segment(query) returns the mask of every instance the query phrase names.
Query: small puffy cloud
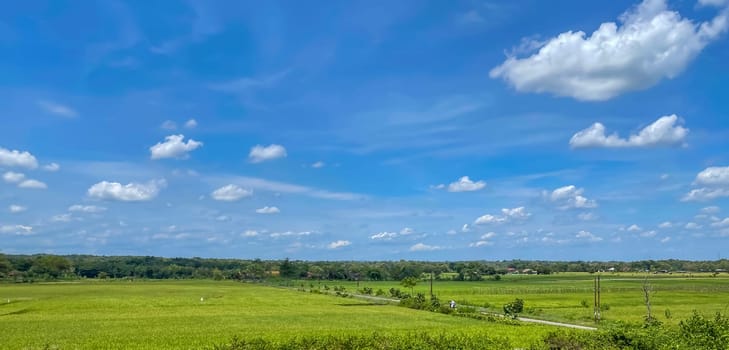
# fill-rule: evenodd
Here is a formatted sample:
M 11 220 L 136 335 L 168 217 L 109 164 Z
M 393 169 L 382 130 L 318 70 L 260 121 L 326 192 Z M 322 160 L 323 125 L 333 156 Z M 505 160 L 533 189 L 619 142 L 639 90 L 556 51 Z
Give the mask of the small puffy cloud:
M 0 233 L 10 233 L 18 235 L 29 235 L 33 234 L 33 228 L 32 226 L 22 225 L 4 225 L 0 226 Z
M 51 220 L 53 222 L 69 222 L 73 219 L 72 218 L 71 214 L 60 214 L 52 217 Z
M 273 238 L 286 237 L 293 236 L 297 237 L 306 236 L 313 234 L 313 232 L 309 231 L 301 231 L 297 232 L 291 231 L 286 231 L 284 232 L 274 232 L 269 235 L 269 236 Z
M 682 198 L 683 201 L 706 201 L 724 197 L 729 197 L 729 167 L 709 167 L 698 173 L 694 182 L 695 185 L 699 185 L 703 187 L 693 189 Z
M 627 228 L 627 231 L 632 232 L 637 232 L 642 230 L 642 228 L 635 224 L 633 224 Z
M 441 190 L 447 187 L 446 186 L 445 184 L 439 184 L 437 185 L 429 185 L 430 189 L 439 190 Z
M 257 145 L 251 148 L 249 155 L 249 159 L 251 163 L 259 163 L 265 161 L 286 157 L 287 155 L 286 149 L 282 146 L 277 144 L 272 144 L 268 146 Z
M 470 192 L 482 190 L 486 187 L 486 183 L 483 181 L 473 181 L 467 176 L 463 176 L 456 181 L 449 184 L 447 188 L 448 192 Z
M 242 237 L 255 237 L 259 235 L 259 232 L 254 230 L 247 230 L 242 233 L 241 234 Z
M 709 22 L 697 24 L 690 20 L 682 18 L 679 13 L 668 9 L 665 0 L 644 0 L 641 4 L 620 15 L 618 23 L 610 22 L 603 23 L 589 37 L 584 31 L 568 31 L 548 40 L 532 55 L 524 58 L 508 57 L 505 62 L 491 70 L 490 77 L 503 79 L 518 91 L 525 92 L 547 93 L 588 101 L 598 101 L 607 100 L 630 91 L 642 90 L 655 85 L 660 81 L 678 76 L 703 49 L 708 44 L 718 38 L 729 26 L 727 15 L 724 10 Z M 710 4 L 720 0 L 705 0 Z
M 410 235 L 416 232 L 415 231 L 415 230 L 411 228 L 407 227 L 406 227 L 402 229 L 401 228 L 400 235 L 406 236 L 404 235 Z
M 131 183 L 124 185 L 120 184 L 122 183 L 103 181 L 95 184 L 88 189 L 87 193 L 89 197 L 106 200 L 125 201 L 131 202 L 138 201 L 148 201 L 154 198 L 159 194 L 160 190 L 166 187 L 166 181 L 162 179 L 160 180 L 152 181 L 145 183 Z
M 659 228 L 669 228 L 673 227 L 673 222 L 672 224 L 669 220 L 658 225 Z
M 675 115 L 665 116 L 660 118 L 653 123 L 645 127 L 636 134 L 631 135 L 626 139 L 620 137 L 616 134 L 606 135 L 606 129 L 604 125 L 600 123 L 596 123 L 588 128 L 578 132 L 572 136 L 569 143 L 572 148 L 615 148 L 648 147 L 678 145 L 683 144 L 689 130 L 681 126 L 676 124 L 680 119 Z
M 9 171 L 3 174 L 3 180 L 8 183 L 16 183 L 21 182 L 24 178 L 25 180 L 25 175 L 21 173 L 11 172 L 13 171 Z
M 590 232 L 585 230 L 582 230 L 577 233 L 575 237 L 578 239 L 588 240 L 593 242 L 602 241 L 602 238 L 597 236 Z
M 34 189 L 46 189 L 47 185 L 44 183 L 40 181 L 32 179 L 21 181 L 18 185 L 19 188 Z
M 153 160 L 167 158 L 171 158 L 184 159 L 189 157 L 188 153 L 202 146 L 204 143 L 190 139 L 186 142 L 184 142 L 184 135 L 180 134 L 178 135 L 172 135 L 165 137 L 165 141 L 158 143 L 150 148 L 151 158 Z
M 478 217 L 474 222 L 474 224 L 480 225 L 487 224 L 502 223 L 506 221 L 506 217 L 497 216 L 489 214 L 485 214 L 485 215 Z
M 589 221 L 596 220 L 598 217 L 594 213 L 590 212 L 585 212 L 578 214 L 578 219 L 582 220 L 583 221 Z
M 259 214 L 275 214 L 280 213 L 280 209 L 274 206 L 268 207 L 270 206 L 264 206 L 264 207 L 256 209 L 255 212 Z
M 701 212 L 705 214 L 716 214 L 720 212 L 720 208 L 717 206 L 708 206 L 701 209 Z
M 253 193 L 251 190 L 245 189 L 235 185 L 231 184 L 224 186 L 217 189 L 211 193 L 211 197 L 216 200 L 221 201 L 236 201 L 242 198 L 251 196 Z
M 165 120 L 161 125 L 160 127 L 163 129 L 168 130 L 176 130 L 177 128 L 177 126 L 175 122 L 170 120 Z
M 489 232 L 484 234 L 480 237 L 483 241 L 484 240 L 490 239 L 496 236 L 496 233 L 494 232 Z
M 640 233 L 640 236 L 643 237 L 653 237 L 657 235 L 657 231 L 653 230 L 649 230 L 651 231 L 648 231 Z
M 347 240 L 338 240 L 328 244 L 327 247 L 329 249 L 336 249 L 344 247 L 351 245 L 351 242 Z
M 379 232 L 381 233 L 374 234 L 370 236 L 370 239 L 375 240 L 391 240 L 399 235 L 395 232 Z
M 664 243 L 664 244 L 670 241 L 671 239 L 671 237 L 665 237 L 661 239 L 660 238 L 660 243 Z
M 43 170 L 51 172 L 55 172 L 59 170 L 60 170 L 60 165 L 56 163 L 52 163 L 45 165 L 43 168 Z
M 493 244 L 494 243 L 489 241 L 483 240 L 479 240 L 481 241 L 474 242 L 469 244 L 469 247 L 477 247 L 492 246 Z
M 323 168 L 326 164 L 322 161 L 318 161 L 312 164 L 311 165 L 312 168 Z
M 188 129 L 193 129 L 197 127 L 198 125 L 197 121 L 194 119 L 189 119 L 189 120 L 185 122 L 184 126 Z
M 64 105 L 49 101 L 39 101 L 38 104 L 42 109 L 49 113 L 68 118 L 74 118 L 79 115 L 77 111 L 70 107 Z
M 525 220 L 531 216 L 531 213 L 528 213 L 524 207 L 519 207 L 515 208 L 501 208 L 502 215 L 496 215 L 486 214 L 478 218 L 473 223 L 479 225 L 488 224 L 494 224 L 517 220 Z
M 13 204 L 9 206 L 8 209 L 11 213 L 18 213 L 23 212 L 27 210 L 27 207 L 19 205 Z
M 559 209 L 565 210 L 568 209 L 588 209 L 597 207 L 597 201 L 588 199 L 582 195 L 585 190 L 572 185 L 567 186 L 561 187 L 554 190 L 551 193 L 547 192 L 543 193 L 547 200 L 557 205 Z
M 417 243 L 409 248 L 409 250 L 413 252 L 420 251 L 433 251 L 441 249 L 442 248 L 438 246 L 428 245 L 421 243 Z
M 709 167 L 697 174 L 695 181 L 695 183 L 699 185 L 710 186 L 729 186 L 729 166 L 725 167 Z
M 685 227 L 686 229 L 695 230 L 701 229 L 702 227 L 702 226 L 694 222 L 690 222 L 685 225 Z
M 15 167 L 21 167 L 30 169 L 34 169 L 38 167 L 38 162 L 36 158 L 30 153 L 26 151 L 10 150 L 0 147 L 0 166 Z
M 94 213 L 98 213 L 103 212 L 107 210 L 107 208 L 99 206 L 93 205 L 80 205 L 76 204 L 78 205 L 73 205 L 68 208 L 68 211 L 73 212 Z
M 661 174 L 659 178 L 662 180 L 666 180 L 670 178 L 670 175 L 665 173 L 663 174 Z
M 461 232 L 470 232 L 471 230 L 470 226 L 468 224 L 464 224 L 461 229 Z

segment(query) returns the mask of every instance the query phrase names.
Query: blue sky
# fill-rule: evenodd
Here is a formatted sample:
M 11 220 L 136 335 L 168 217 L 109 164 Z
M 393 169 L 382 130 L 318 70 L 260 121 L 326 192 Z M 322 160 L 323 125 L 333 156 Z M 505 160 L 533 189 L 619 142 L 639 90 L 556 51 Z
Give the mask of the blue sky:
M 726 0 L 670 1 L 436 1 L 358 1 L 318 4 L 290 1 L 91 2 L 41 1 L 7 4 L 0 16 L 0 252 L 312 259 L 316 260 L 381 259 L 458 260 L 471 259 L 712 259 L 724 257 L 729 231 L 729 4 Z

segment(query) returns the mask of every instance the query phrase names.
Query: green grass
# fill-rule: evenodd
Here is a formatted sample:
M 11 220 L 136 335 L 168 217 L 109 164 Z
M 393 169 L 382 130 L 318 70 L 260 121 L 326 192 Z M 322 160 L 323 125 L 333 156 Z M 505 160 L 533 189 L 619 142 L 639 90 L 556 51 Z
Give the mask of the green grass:
M 453 299 L 462 303 L 481 306 L 489 303 L 493 312 L 502 312 L 502 305 L 521 297 L 525 302 L 525 316 L 549 320 L 589 325 L 593 324 L 593 275 L 585 273 L 570 273 L 553 275 L 506 275 L 499 281 L 488 280 L 475 282 L 434 281 L 434 293 L 443 301 Z M 709 274 L 667 274 L 663 275 L 649 275 L 649 282 L 655 287 L 651 299 L 653 316 L 665 323 L 675 325 L 681 320 L 689 317 L 694 310 L 707 314 L 712 314 L 718 311 L 725 313 L 729 310 L 729 275 L 725 274 L 713 277 Z M 609 305 L 610 309 L 602 312 L 602 318 L 608 323 L 615 321 L 642 322 L 646 310 L 643 299 L 642 287 L 645 274 L 602 274 L 601 292 L 602 305 Z M 382 289 L 387 292 L 392 286 L 410 294 L 410 290 L 394 282 L 360 282 L 360 288 L 370 287 L 375 290 Z M 429 281 L 421 281 L 414 289 L 415 293 L 429 294 Z M 325 282 L 331 285 L 344 285 L 349 292 L 357 289 L 355 282 Z M 666 310 L 670 311 L 671 318 L 666 318 Z M 580 305 L 583 300 L 587 303 L 588 307 Z
M 0 284 L 0 328 L 2 332 L 0 349 L 36 349 L 45 347 L 67 349 L 184 349 L 202 348 L 229 341 L 233 336 L 284 339 L 305 335 L 381 334 L 405 334 L 415 332 L 448 332 L 487 333 L 490 337 L 507 337 L 514 346 L 525 346 L 539 340 L 552 327 L 532 325 L 514 326 L 409 309 L 390 305 L 372 305 L 360 300 L 307 293 L 258 285 L 221 281 L 145 281 L 125 282 L 121 281 L 99 282 L 86 281 L 79 283 L 15 284 Z

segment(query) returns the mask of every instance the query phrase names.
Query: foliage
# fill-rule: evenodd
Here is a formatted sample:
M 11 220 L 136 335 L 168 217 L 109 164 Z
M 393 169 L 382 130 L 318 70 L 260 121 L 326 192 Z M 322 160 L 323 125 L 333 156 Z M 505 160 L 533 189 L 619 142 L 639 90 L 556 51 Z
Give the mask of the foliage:
M 518 298 L 513 301 L 504 305 L 503 308 L 505 315 L 514 317 L 515 319 L 518 315 L 518 314 L 522 312 L 524 308 L 524 302 L 522 299 Z

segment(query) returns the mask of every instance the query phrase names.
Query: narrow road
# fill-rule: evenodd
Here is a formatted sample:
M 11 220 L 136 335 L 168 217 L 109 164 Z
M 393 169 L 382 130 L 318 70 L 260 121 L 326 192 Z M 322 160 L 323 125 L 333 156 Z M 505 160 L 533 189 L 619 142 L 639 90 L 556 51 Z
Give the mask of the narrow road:
M 516 320 L 523 322 L 533 323 L 569 328 L 576 329 L 594 331 L 598 329 L 595 327 L 585 326 L 581 325 L 558 322 L 536 319 L 521 317 L 517 317 Z M 357 294 L 350 294 L 354 297 L 361 299 L 376 301 L 380 301 L 394 303 L 398 303 L 401 301 L 399 299 Z M 475 306 L 465 305 L 464 306 L 474 307 L 483 314 L 491 315 L 501 317 L 505 317 L 504 315 L 496 313 L 491 312 L 487 312 L 484 308 Z

